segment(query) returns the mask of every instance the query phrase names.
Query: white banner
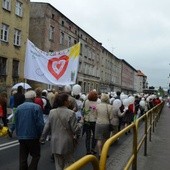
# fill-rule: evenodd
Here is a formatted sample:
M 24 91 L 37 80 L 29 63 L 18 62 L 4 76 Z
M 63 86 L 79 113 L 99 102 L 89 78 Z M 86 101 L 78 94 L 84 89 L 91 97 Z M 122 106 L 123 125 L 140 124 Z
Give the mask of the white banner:
M 25 59 L 24 73 L 24 77 L 27 79 L 33 80 L 44 83 L 48 84 L 57 85 L 62 85 L 75 84 L 78 70 L 79 59 L 80 47 L 80 42 L 75 45 L 69 48 L 59 52 L 50 52 L 48 53 L 41 50 L 36 47 L 31 41 L 27 40 L 26 54 Z

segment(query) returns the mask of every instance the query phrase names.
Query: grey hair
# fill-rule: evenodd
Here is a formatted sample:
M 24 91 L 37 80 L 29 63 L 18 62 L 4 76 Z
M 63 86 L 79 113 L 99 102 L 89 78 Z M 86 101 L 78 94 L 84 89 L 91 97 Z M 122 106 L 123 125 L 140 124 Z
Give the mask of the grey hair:
M 32 90 L 30 90 L 25 93 L 25 98 L 30 99 L 32 99 L 36 97 L 36 92 Z

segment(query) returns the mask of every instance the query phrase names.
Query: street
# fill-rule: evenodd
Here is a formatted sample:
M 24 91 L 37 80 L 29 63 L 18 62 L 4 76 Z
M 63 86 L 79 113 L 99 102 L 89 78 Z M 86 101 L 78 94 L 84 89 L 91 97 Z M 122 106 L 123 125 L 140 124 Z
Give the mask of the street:
M 18 170 L 19 160 L 19 144 L 15 135 L 12 139 L 7 136 L 0 139 L 0 153 L 1 157 L 0 162 L 0 169 L 5 170 Z M 110 157 L 108 158 L 107 167 L 108 170 L 113 168 L 113 163 L 115 168 L 116 169 L 121 169 L 120 166 L 123 166 L 123 162 L 123 158 L 127 158 L 126 157 L 128 153 L 126 150 L 131 149 L 132 143 L 132 135 L 130 134 L 121 138 L 120 138 L 119 142 L 114 144 L 113 145 L 110 149 L 110 154 L 109 152 Z M 41 157 L 39 163 L 38 169 L 41 170 L 45 170 L 49 169 L 51 170 L 55 170 L 54 162 L 50 159 L 51 154 L 50 149 L 50 142 L 48 141 L 43 145 L 41 145 Z M 84 156 L 86 152 L 85 147 L 85 137 L 81 138 L 77 149 L 75 152 L 75 160 L 76 160 Z M 81 170 L 88 170 L 92 168 L 91 163 Z M 126 147 L 128 143 L 129 147 Z M 125 162 L 126 160 L 127 159 L 124 159 Z
M 0 156 L 1 154 L 0 163 L 0 169 L 3 170 L 18 170 L 19 164 L 19 145 L 17 140 L 16 139 L 12 139 L 12 140 L 7 137 L 5 138 L 7 139 L 3 139 L 3 145 L 1 140 L 0 149 Z M 55 170 L 54 164 L 55 163 L 51 161 L 50 156 L 50 144 L 48 141 L 46 144 L 41 146 L 41 157 L 39 163 L 39 169 L 44 170 L 48 169 L 53 170 Z
M 106 164 L 107 170 L 122 170 L 125 165 L 131 153 L 133 145 L 133 137 L 132 133 L 127 134 L 129 135 L 124 135 L 120 138 L 118 142 L 113 143 L 109 150 L 109 157 Z M 8 137 L 1 137 L 0 140 L 0 156 L 1 154 L 0 163 L 0 169 L 3 170 L 18 170 L 19 160 L 19 145 L 16 137 L 15 135 L 12 139 L 7 136 Z M 41 147 L 41 157 L 39 163 L 38 169 L 41 170 L 47 170 L 47 169 L 51 170 L 55 170 L 54 162 L 52 162 L 50 158 L 51 154 L 50 149 L 50 142 L 48 141 L 43 145 Z M 77 148 L 74 155 L 76 161 L 82 157 L 86 154 L 85 145 L 85 136 L 83 136 L 80 140 Z M 143 156 L 143 147 L 142 147 L 138 154 L 139 164 L 139 170 L 143 163 L 142 159 L 143 160 L 148 158 Z M 144 125 L 142 122 L 138 130 L 138 141 L 141 137 L 141 136 L 144 132 Z M 88 170 L 92 169 L 92 165 L 88 164 L 81 170 Z M 148 147 L 152 145 L 151 143 L 148 143 Z

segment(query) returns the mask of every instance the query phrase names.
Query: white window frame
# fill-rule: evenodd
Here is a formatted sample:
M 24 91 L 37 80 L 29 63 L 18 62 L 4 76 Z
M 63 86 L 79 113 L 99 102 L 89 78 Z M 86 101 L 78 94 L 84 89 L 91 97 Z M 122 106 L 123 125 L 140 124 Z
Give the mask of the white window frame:
M 21 46 L 21 31 L 17 29 L 15 29 L 14 32 L 14 45 L 19 46 Z
M 15 14 L 21 17 L 22 17 L 23 11 L 23 5 L 20 1 L 16 1 L 16 3 Z
M 49 31 L 49 40 L 54 40 L 54 27 L 52 26 L 50 26 Z
M 2 24 L 1 27 L 1 33 L 0 37 L 1 41 L 8 42 L 9 30 L 9 26 L 5 24 Z
M 9 11 L 11 11 L 11 0 L 3 0 L 3 5 L 2 3 L 3 8 Z

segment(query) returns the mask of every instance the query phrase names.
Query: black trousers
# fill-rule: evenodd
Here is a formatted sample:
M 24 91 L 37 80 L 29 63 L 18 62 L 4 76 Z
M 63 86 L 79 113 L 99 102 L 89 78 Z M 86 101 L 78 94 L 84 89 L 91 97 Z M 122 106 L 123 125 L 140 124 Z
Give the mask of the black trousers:
M 96 122 L 85 122 L 84 125 L 83 129 L 84 127 L 84 133 L 86 133 L 86 150 L 88 154 L 89 152 L 90 154 L 91 150 L 95 150 L 96 144 L 97 140 L 96 142 L 95 135 L 95 126 Z
M 40 157 L 40 144 L 39 139 L 31 139 L 27 140 L 19 140 L 20 145 L 19 158 L 19 170 L 37 170 L 38 164 Z M 28 163 L 28 159 L 29 155 L 32 157 L 30 163 Z

